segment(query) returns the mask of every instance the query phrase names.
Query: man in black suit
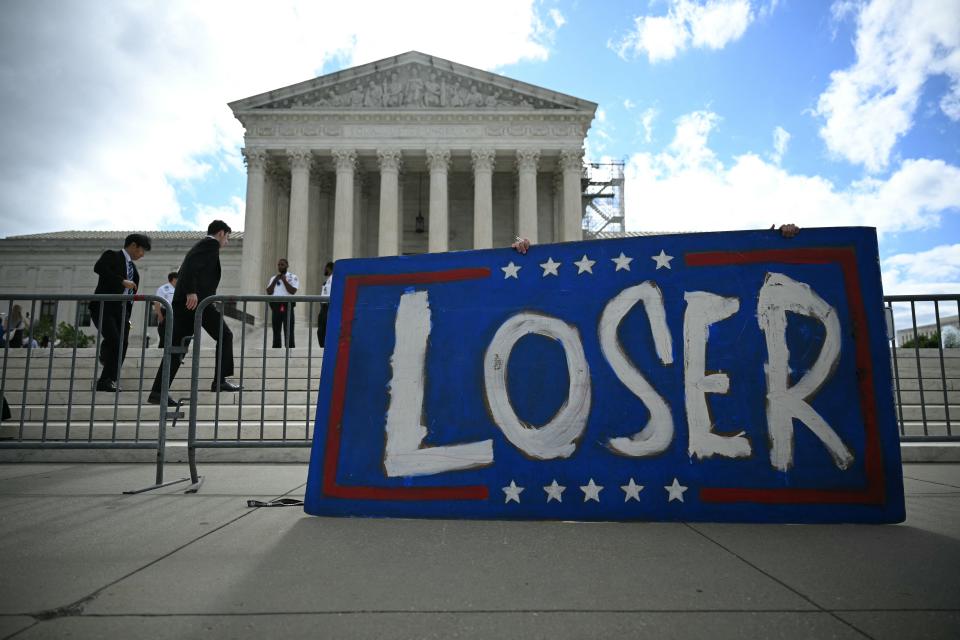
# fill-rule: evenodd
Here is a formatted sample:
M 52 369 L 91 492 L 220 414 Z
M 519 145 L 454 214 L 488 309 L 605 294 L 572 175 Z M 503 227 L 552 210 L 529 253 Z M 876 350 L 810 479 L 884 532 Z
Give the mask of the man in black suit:
M 103 368 L 96 385 L 96 391 L 117 392 L 118 367 L 122 364 L 127 350 L 132 308 L 132 297 L 137 291 L 140 279 L 139 273 L 134 263 L 152 248 L 150 238 L 144 234 L 134 233 L 126 236 L 123 249 L 119 251 L 108 250 L 103 253 L 94 266 L 94 271 L 100 276 L 94 294 L 130 294 L 131 302 L 106 302 L 92 301 L 89 305 L 90 314 L 101 335 L 101 347 L 99 358 Z
M 196 310 L 200 300 L 215 294 L 221 278 L 219 251 L 228 244 L 231 229 L 224 221 L 214 220 L 208 227 L 206 237 L 195 244 L 187 253 L 180 268 L 172 303 L 173 317 L 172 346 L 188 346 L 193 333 Z M 237 391 L 241 388 L 225 379 L 233 375 L 233 336 L 230 329 L 222 320 L 221 314 L 214 305 L 209 305 L 204 311 L 201 323 L 204 329 L 217 343 L 217 356 L 219 364 L 219 377 L 212 382 L 211 392 L 227 392 Z M 152 404 L 159 404 L 162 381 L 162 364 L 157 373 L 148 400 Z M 185 354 L 175 353 L 171 355 L 169 384 L 171 385 Z M 176 406 L 175 402 L 168 398 L 168 406 Z M 218 340 L 222 327 L 222 338 Z

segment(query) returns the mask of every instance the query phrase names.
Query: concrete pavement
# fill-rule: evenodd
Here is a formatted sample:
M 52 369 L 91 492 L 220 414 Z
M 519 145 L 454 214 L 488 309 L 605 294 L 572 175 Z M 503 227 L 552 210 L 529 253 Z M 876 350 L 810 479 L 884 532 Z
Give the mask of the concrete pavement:
M 898 526 L 590 523 L 340 519 L 308 517 L 298 507 L 250 509 L 247 498 L 303 497 L 305 464 L 201 464 L 206 479 L 199 495 L 182 495 L 182 484 L 141 495 L 121 495 L 121 491 L 151 484 L 153 467 L 139 464 L 4 464 L 0 473 L 0 638 L 301 638 L 592 638 L 629 637 L 676 638 L 960 638 L 960 464 L 905 464 L 908 521 Z M 185 466 L 168 465 L 168 478 L 187 476 Z

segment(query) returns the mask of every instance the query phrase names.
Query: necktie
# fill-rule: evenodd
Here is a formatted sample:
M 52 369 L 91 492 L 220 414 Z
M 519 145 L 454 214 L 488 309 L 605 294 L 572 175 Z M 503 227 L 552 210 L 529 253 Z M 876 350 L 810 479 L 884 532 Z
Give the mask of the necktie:
M 134 273 L 134 269 L 132 261 L 126 261 L 127 271 L 127 280 L 133 281 Z M 132 295 L 134 289 L 125 289 L 124 293 L 127 294 Z

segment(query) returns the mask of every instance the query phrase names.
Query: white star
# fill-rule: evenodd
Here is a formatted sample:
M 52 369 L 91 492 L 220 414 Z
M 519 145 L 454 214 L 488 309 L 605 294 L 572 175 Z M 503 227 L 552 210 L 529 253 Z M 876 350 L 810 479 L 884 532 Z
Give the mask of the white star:
M 640 500 L 639 493 L 644 489 L 644 485 L 637 485 L 631 476 L 628 485 L 622 485 L 621 488 L 625 493 L 624 503 L 628 501 L 632 498 L 639 502 Z
M 599 493 L 605 487 L 596 485 L 591 477 L 589 481 L 588 485 L 580 487 L 584 494 L 584 502 L 591 500 L 599 502 Z
M 573 263 L 578 267 L 578 275 L 587 272 L 592 274 L 592 267 L 595 263 L 595 261 L 590 259 L 584 254 L 581 260 Z
M 680 502 L 684 502 L 683 493 L 689 489 L 685 486 L 679 484 L 677 478 L 674 478 L 672 484 L 668 486 L 664 486 L 664 489 L 668 492 L 669 496 L 668 502 L 679 500 Z
M 562 493 L 566 487 L 559 485 L 554 478 L 552 485 L 544 486 L 543 489 L 548 494 L 547 501 L 548 503 L 554 499 L 559 502 L 562 502 Z
M 523 267 L 515 265 L 512 261 L 506 266 L 501 268 L 505 273 L 504 279 L 511 278 L 518 279 L 518 271 Z
M 621 252 L 618 258 L 611 259 L 616 265 L 615 271 L 624 270 L 631 270 L 629 265 L 633 258 L 627 257 Z
M 505 494 L 505 504 L 512 500 L 519 504 L 520 502 L 520 493 L 525 489 L 522 487 L 518 487 L 512 479 L 510 485 L 502 488 Z
M 562 263 L 552 261 L 552 257 L 548 257 L 548 261 L 539 265 L 544 269 L 543 277 L 550 275 L 558 276 L 558 268 Z
M 665 254 L 664 250 L 661 250 L 660 254 L 656 256 L 651 256 L 651 259 L 657 263 L 656 270 L 663 268 L 671 269 L 670 261 L 675 257 Z

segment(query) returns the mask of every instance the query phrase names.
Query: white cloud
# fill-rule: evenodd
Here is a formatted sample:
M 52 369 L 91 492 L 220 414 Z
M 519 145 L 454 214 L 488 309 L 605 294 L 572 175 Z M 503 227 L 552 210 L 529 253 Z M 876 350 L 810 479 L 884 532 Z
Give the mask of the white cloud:
M 594 122 L 584 143 L 585 157 L 589 159 L 599 157 L 606 153 L 607 143 L 613 139 L 610 130 L 613 125 L 608 121 L 607 112 L 604 107 L 599 106 L 596 112 Z
M 677 119 L 675 138 L 666 150 L 659 153 L 637 153 L 630 158 L 626 171 L 627 228 L 631 230 L 672 231 L 707 231 L 768 227 L 772 224 L 791 222 L 804 226 L 864 225 L 877 227 L 880 233 L 936 228 L 942 215 L 952 215 L 960 211 L 960 169 L 941 160 L 918 159 L 906 161 L 886 180 L 867 178 L 842 189 L 823 177 L 792 174 L 750 152 L 737 157 L 726 167 L 708 145 L 710 133 L 720 120 L 716 114 L 700 110 Z
M 196 226 L 196 212 L 181 210 L 175 191 L 206 175 L 243 168 L 237 151 L 244 133 L 225 103 L 314 77 L 328 63 L 360 64 L 415 49 L 485 69 L 524 60 L 546 60 L 560 13 L 542 21 L 536 0 L 492 0 L 480 6 L 429 0 L 400 3 L 384 0 L 361 3 L 321 3 L 304 0 L 282 0 L 269 4 L 237 0 L 141 2 L 130 0 L 101 3 L 37 0 L 5 5 L 0 28 L 0 137 L 5 143 L 0 163 L 0 235 L 74 228 L 163 228 Z M 490 33 L 496 33 L 496 46 L 490 46 Z
M 242 230 L 244 226 L 245 206 L 245 199 L 233 195 L 229 200 L 228 204 L 222 206 L 204 205 L 199 205 L 193 218 L 196 222 L 192 225 L 194 228 L 201 229 L 206 227 L 210 220 L 218 219 L 223 220 L 234 230 Z
M 819 98 L 815 113 L 826 120 L 819 133 L 832 153 L 875 172 L 887 168 L 895 143 L 913 127 L 915 114 L 924 85 L 930 76 L 947 75 L 951 87 L 940 103 L 942 111 L 953 120 L 960 119 L 960 3 L 955 0 L 937 0 L 922 2 L 907 0 L 874 0 L 867 4 L 836 3 L 832 8 L 835 17 L 859 8 L 855 63 L 849 68 L 832 72 L 830 85 Z
M 566 20 L 562 13 L 558 9 L 554 8 L 549 10 L 549 15 L 553 22 L 555 27 L 559 28 L 566 24 Z
M 960 293 L 960 244 L 938 246 L 922 252 L 897 254 L 884 259 L 881 264 L 885 295 L 908 294 Z M 956 313 L 954 308 L 947 313 Z
M 636 103 L 635 103 L 630 99 L 628 98 L 623 101 L 623 105 L 625 109 L 630 110 L 631 110 L 636 107 Z
M 651 64 L 672 59 L 691 46 L 695 48 L 720 49 L 741 37 L 756 16 L 750 0 L 669 0 L 667 14 L 662 16 L 641 15 L 634 19 L 634 29 L 619 41 L 608 45 L 624 59 L 646 55 Z M 777 5 L 774 0 L 763 5 L 761 11 L 762 15 L 769 13 Z
M 644 142 L 649 144 L 652 140 L 653 126 L 654 121 L 659 114 L 658 110 L 652 107 L 648 108 L 641 114 L 640 121 L 644 134 Z
M 778 125 L 773 132 L 773 151 L 770 157 L 776 165 L 780 165 L 783 157 L 788 147 L 791 136 L 791 134 Z
M 865 0 L 835 0 L 830 8 L 831 18 L 831 39 L 835 41 L 840 24 L 849 17 L 854 16 L 862 9 Z

